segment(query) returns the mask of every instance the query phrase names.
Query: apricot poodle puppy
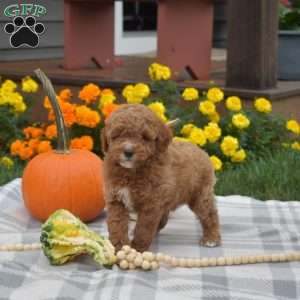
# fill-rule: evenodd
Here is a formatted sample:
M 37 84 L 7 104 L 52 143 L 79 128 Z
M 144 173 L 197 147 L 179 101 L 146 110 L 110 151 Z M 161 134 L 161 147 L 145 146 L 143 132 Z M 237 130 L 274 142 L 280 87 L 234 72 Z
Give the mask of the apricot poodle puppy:
M 220 235 L 218 215 L 215 203 L 214 194 L 215 174 L 208 155 L 196 146 L 188 142 L 172 142 L 172 132 L 150 109 L 143 105 L 123 105 L 106 120 L 104 128 L 101 133 L 102 145 L 105 154 L 104 165 L 104 177 L 105 195 L 108 215 L 107 219 L 109 238 L 118 250 L 125 244 L 129 244 L 139 251 L 144 251 L 149 248 L 157 232 L 166 225 L 169 213 L 182 204 L 187 204 L 199 219 L 203 229 L 202 244 L 211 247 L 219 245 L 221 240 Z M 130 242 L 128 235 L 129 214 L 133 210 L 137 215 L 137 220 L 132 241 Z

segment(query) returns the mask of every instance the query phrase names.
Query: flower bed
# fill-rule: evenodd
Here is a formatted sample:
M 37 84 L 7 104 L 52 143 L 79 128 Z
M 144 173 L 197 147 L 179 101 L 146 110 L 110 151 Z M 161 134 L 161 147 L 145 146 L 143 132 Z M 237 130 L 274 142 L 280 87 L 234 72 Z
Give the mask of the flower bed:
M 300 151 L 299 135 L 300 127 L 296 120 L 286 120 L 282 117 L 272 113 L 272 106 L 270 101 L 260 97 L 254 100 L 253 108 L 245 108 L 241 99 L 236 96 L 224 97 L 223 91 L 212 83 L 210 88 L 206 91 L 200 91 L 192 87 L 181 91 L 176 83 L 170 80 L 171 72 L 168 67 L 157 64 L 153 64 L 149 67 L 150 85 L 140 83 L 125 86 L 120 96 L 110 89 L 100 87 L 92 83 L 84 86 L 77 95 L 73 95 L 71 89 L 64 89 L 58 92 L 58 99 L 66 124 L 70 131 L 71 143 L 71 148 L 87 149 L 101 155 L 100 132 L 104 124 L 104 120 L 123 103 L 143 103 L 153 110 L 163 122 L 179 118 L 180 122 L 174 128 L 175 140 L 194 143 L 208 152 L 216 171 L 232 168 L 285 147 L 295 151 Z M 43 99 L 44 108 L 48 113 L 48 122 L 38 123 L 30 119 L 30 109 L 32 105 L 31 94 L 36 92 L 40 86 L 32 79 L 28 77 L 23 79 L 20 88 L 11 79 L 3 82 L 0 89 L 0 168 L 13 168 L 14 163 L 25 163 L 39 153 L 49 151 L 56 146 L 56 140 L 57 134 L 53 111 L 48 98 Z M 220 109 L 223 105 L 226 109 L 224 113 L 220 114 Z

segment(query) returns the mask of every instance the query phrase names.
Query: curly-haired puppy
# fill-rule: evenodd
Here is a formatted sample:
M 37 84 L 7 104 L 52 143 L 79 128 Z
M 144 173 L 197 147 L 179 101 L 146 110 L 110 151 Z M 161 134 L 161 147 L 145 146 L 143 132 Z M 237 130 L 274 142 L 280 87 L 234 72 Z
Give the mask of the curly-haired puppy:
M 128 235 L 129 212 L 133 210 L 137 213 L 137 221 L 131 246 L 140 251 L 148 249 L 157 232 L 166 225 L 169 213 L 182 204 L 187 204 L 200 220 L 203 230 L 202 244 L 208 246 L 215 246 L 220 244 L 220 236 L 218 216 L 213 191 L 215 180 L 214 171 L 209 158 L 207 154 L 196 146 L 187 142 L 172 142 L 172 132 L 150 109 L 143 105 L 123 105 L 106 120 L 105 127 L 102 131 L 102 146 L 105 154 L 104 165 L 104 176 L 105 194 L 108 215 L 107 220 L 109 235 L 111 241 L 117 249 L 130 242 Z

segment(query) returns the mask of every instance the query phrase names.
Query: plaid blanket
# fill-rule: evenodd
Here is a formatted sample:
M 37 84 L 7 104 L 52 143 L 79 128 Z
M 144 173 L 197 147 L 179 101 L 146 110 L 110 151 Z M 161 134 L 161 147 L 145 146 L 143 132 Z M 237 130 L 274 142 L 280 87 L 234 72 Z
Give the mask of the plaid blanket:
M 146 272 L 138 270 L 134 271 L 123 271 L 115 267 L 111 270 L 101 268 L 88 257 L 81 257 L 76 261 L 60 267 L 51 266 L 41 251 L 30 252 L 0 252 L 0 299 L 40 300 L 45 299 L 99 299 L 104 300 L 131 299 L 135 300 L 162 299 L 180 300 L 185 299 L 234 299 L 238 300 L 263 299 L 300 299 L 300 262 L 249 265 L 195 269 L 171 268 L 162 267 L 157 271 Z M 155 240 L 150 250 L 164 252 L 172 255 L 190 257 L 235 255 L 261 253 L 268 253 L 280 251 L 300 250 L 300 203 L 294 202 L 287 203 L 276 201 L 261 202 L 247 197 L 232 196 L 228 197 L 217 197 L 222 229 L 223 246 L 211 249 L 200 247 L 198 243 L 201 232 L 200 226 L 192 213 L 185 207 L 178 209 L 171 217 L 168 224 Z M 25 210 L 20 193 L 20 178 L 0 188 L 0 243 L 30 243 L 39 241 L 40 231 L 40 223 L 32 219 Z M 89 225 L 94 229 L 107 233 L 104 212 L 96 221 Z

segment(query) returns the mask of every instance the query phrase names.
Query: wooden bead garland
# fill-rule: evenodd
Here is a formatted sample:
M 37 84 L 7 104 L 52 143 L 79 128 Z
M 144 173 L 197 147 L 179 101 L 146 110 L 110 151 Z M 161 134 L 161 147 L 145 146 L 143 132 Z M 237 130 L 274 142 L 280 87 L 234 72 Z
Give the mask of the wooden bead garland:
M 171 267 L 194 268 L 237 265 L 246 264 L 251 264 L 273 262 L 277 262 L 300 261 L 300 251 L 259 255 L 247 255 L 237 256 L 200 258 L 179 258 L 161 253 L 155 254 L 149 251 L 141 253 L 127 245 L 116 253 L 117 259 L 117 263 L 122 270 L 141 268 L 144 270 L 155 270 L 159 268 L 160 264 L 163 264 Z
M 122 270 L 133 270 L 137 268 L 140 268 L 144 270 L 157 270 L 160 266 L 162 264 L 172 267 L 193 268 L 239 265 L 244 264 L 269 263 L 282 262 L 300 261 L 300 251 L 289 252 L 285 253 L 279 253 L 255 255 L 243 255 L 239 256 L 217 257 L 189 258 L 179 258 L 161 253 L 154 254 L 154 253 L 148 251 L 141 253 L 127 245 L 116 253 L 117 263 Z M 39 243 L 25 244 L 19 243 L 17 244 L 6 244 L 0 245 L 0 251 L 32 251 L 41 249 L 41 244 Z

